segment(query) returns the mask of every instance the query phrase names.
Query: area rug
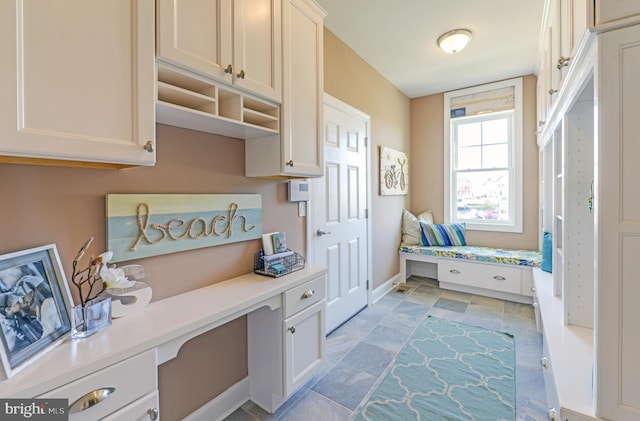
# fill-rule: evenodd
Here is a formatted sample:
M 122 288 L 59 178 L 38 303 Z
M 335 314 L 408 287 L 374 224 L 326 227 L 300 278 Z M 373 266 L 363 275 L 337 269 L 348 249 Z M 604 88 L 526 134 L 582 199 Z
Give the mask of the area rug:
M 355 421 L 408 421 L 412 420 L 431 421 L 452 421 L 465 420 L 480 421 L 515 420 L 515 361 L 514 340 L 513 335 L 428 316 L 418 327 L 355 416 Z

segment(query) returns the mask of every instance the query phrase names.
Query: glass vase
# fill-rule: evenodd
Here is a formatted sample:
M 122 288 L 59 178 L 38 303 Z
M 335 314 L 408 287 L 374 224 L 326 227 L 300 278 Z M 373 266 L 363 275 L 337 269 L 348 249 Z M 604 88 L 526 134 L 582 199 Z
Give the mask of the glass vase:
M 99 300 L 92 300 L 88 302 L 83 306 L 80 305 L 73 307 L 73 323 L 75 327 L 70 335 L 74 338 L 84 338 L 92 335 L 111 325 L 112 321 L 111 306 L 111 297 Z

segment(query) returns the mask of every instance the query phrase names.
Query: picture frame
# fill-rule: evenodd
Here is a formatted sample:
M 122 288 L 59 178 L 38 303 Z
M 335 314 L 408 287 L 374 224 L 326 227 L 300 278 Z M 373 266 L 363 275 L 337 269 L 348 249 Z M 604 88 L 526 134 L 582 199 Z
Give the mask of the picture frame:
M 409 181 L 408 156 L 406 153 L 384 146 L 380 146 L 380 158 L 379 162 L 380 166 L 379 179 L 380 177 L 380 195 L 384 196 L 397 195 L 408 195 Z
M 31 249 L 0 255 L 0 358 L 2 369 L 0 380 L 8 379 L 42 355 L 66 339 L 72 330 L 72 299 L 55 244 L 50 244 Z

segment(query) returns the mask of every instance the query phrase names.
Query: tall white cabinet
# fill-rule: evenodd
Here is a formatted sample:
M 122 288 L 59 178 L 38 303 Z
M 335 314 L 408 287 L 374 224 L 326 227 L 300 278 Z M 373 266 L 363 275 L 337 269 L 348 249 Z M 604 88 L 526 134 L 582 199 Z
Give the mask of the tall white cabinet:
M 636 187 L 640 176 L 640 144 L 637 140 L 640 124 L 637 114 L 640 104 L 640 11 L 636 2 L 585 1 L 591 11 L 588 26 L 566 68 L 556 67 L 562 73 L 554 102 L 550 103 L 539 89 L 539 112 L 542 117 L 539 135 L 541 166 L 541 231 L 553 232 L 553 274 L 535 270 L 536 303 L 541 314 L 544 345 L 543 365 L 549 408 L 549 419 L 574 421 L 601 419 L 627 421 L 640 419 L 640 363 L 637 358 L 640 340 L 637 324 L 640 319 L 640 287 L 637 278 L 635 262 L 640 254 L 640 190 Z M 551 13 L 548 21 L 551 25 L 564 20 Z M 553 8 L 564 3 L 548 2 L 548 10 L 564 10 Z M 554 62 L 543 58 L 542 65 Z
M 323 20 L 327 13 L 311 0 L 283 0 L 283 82 L 282 127 L 279 135 L 247 140 L 245 144 L 246 175 L 260 177 L 311 177 L 322 176 L 324 171 L 323 124 Z
M 153 165 L 155 161 L 155 135 L 154 4 L 153 0 L 118 1 L 74 0 L 38 2 L 17 0 L 0 2 L 0 47 L 3 57 L 0 68 L 0 162 L 41 163 L 64 165 L 71 161 L 110 166 Z

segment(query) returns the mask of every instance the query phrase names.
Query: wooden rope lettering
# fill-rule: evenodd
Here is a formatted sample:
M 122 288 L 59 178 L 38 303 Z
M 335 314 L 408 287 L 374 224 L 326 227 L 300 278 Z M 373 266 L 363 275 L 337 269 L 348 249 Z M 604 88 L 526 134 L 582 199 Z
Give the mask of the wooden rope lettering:
M 168 237 L 172 240 L 178 241 L 186 238 L 195 239 L 203 237 L 220 236 L 232 237 L 234 223 L 242 221 L 242 228 L 243 232 L 248 232 L 254 229 L 256 225 L 248 226 L 248 221 L 245 216 L 238 214 L 239 205 L 236 203 L 230 203 L 228 211 L 228 215 L 218 215 L 212 219 L 209 227 L 205 218 L 197 217 L 186 223 L 184 219 L 178 218 L 172 218 L 164 224 L 154 223 L 150 225 L 151 211 L 148 203 L 139 203 L 136 212 L 139 235 L 131 247 L 130 251 L 136 251 L 142 239 L 149 245 L 154 245 L 159 243 Z M 150 228 L 160 234 L 159 238 L 155 239 L 150 238 L 148 234 Z

